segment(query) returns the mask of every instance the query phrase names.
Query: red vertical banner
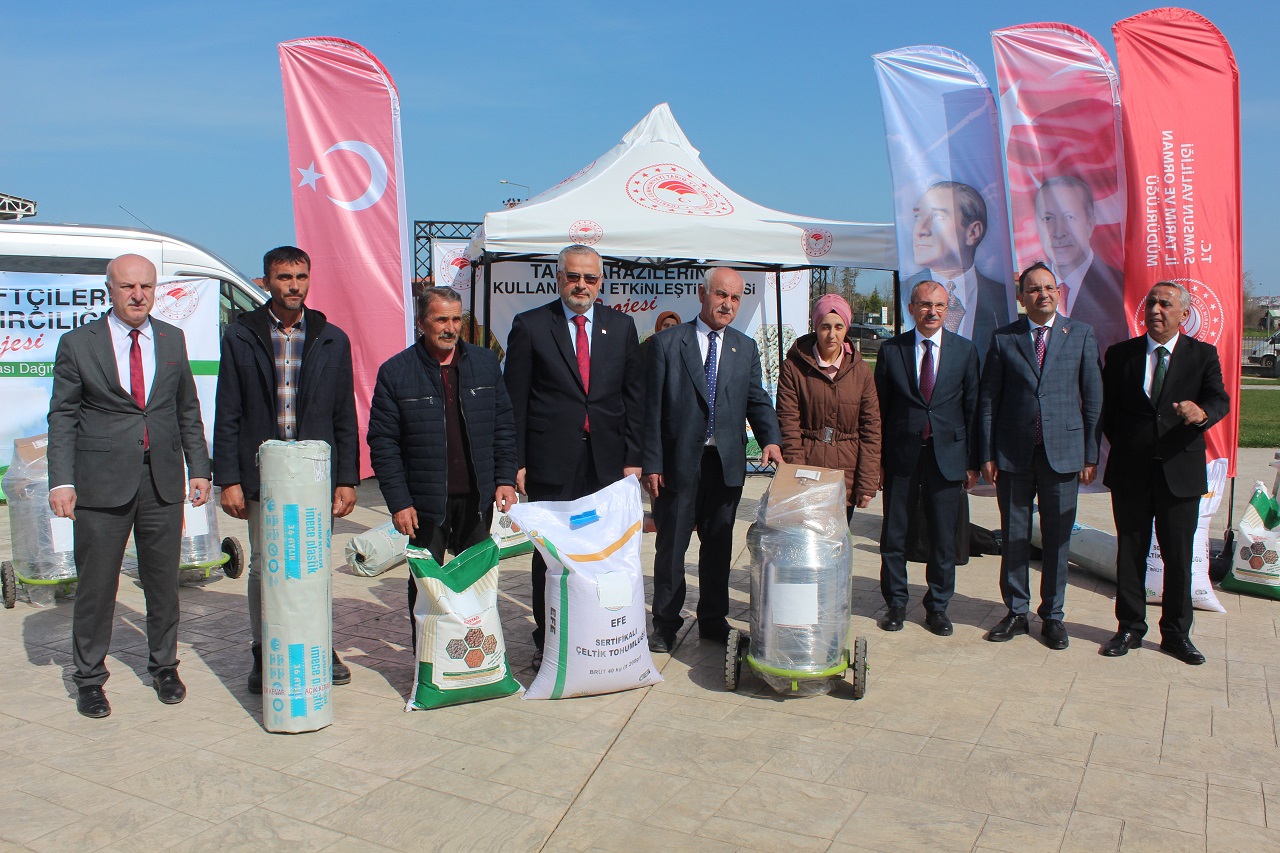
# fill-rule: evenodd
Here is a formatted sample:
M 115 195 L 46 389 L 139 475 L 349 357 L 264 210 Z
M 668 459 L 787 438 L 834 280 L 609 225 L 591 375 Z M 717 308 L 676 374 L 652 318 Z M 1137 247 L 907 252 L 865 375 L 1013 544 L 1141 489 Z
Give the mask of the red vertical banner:
M 282 71 L 297 245 L 312 257 L 312 283 L 307 302 L 343 329 L 351 339 L 357 411 L 361 430 L 361 477 L 372 475 L 365 440 L 370 402 L 379 366 L 412 341 L 411 259 L 405 201 L 398 93 L 388 72 L 374 56 L 357 43 L 326 37 L 291 41 L 278 45 Z
M 995 56 L 1017 270 L 1023 270 L 1039 259 L 1048 263 L 1064 290 L 1058 312 L 1091 325 L 1102 349 L 1134 335 L 1123 306 L 1123 246 L 1126 198 L 1121 140 L 1119 77 L 1104 49 L 1085 32 L 1062 23 L 1031 23 L 991 33 Z
M 1242 337 L 1242 227 L 1238 68 L 1227 40 L 1205 17 L 1185 9 L 1161 8 L 1126 19 L 1113 26 L 1122 88 L 1122 115 L 1128 194 L 1125 270 L 1125 311 L 1140 334 L 1145 331 L 1142 302 L 1150 287 L 1163 279 L 1183 284 L 1191 294 L 1193 307 L 1181 331 L 1217 347 L 1231 404 L 1231 414 L 1207 433 L 1207 457 L 1228 460 L 1228 476 L 1235 476 Z

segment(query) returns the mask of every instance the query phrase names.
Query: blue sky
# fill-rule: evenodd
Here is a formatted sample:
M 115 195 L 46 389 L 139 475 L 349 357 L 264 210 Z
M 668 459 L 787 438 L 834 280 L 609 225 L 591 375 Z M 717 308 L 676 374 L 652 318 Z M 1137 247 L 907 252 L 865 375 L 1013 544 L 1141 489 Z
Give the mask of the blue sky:
M 253 277 L 265 250 L 294 239 L 277 42 L 327 34 L 355 40 L 379 56 L 400 89 L 409 213 L 414 219 L 477 220 L 513 193 L 500 178 L 542 189 L 560 181 L 608 149 L 653 106 L 666 100 L 710 170 L 743 195 L 767 206 L 802 215 L 889 222 L 892 213 L 887 154 L 871 54 L 912 44 L 940 44 L 967 54 L 994 81 L 990 30 L 1031 21 L 1062 21 L 1089 31 L 1114 58 L 1113 22 L 1154 6 L 1125 0 L 1062 2 L 894 3 L 623 2 L 591 4 L 516 2 L 314 2 L 56 4 L 6 2 L 0 10 L 8 70 L 0 87 L 0 191 L 37 200 L 41 220 L 137 225 L 121 206 L 157 230 L 178 234 L 207 246 Z M 1275 38 L 1280 31 L 1280 4 L 1215 1 L 1189 5 L 1215 23 L 1234 47 L 1241 76 L 1245 263 L 1265 293 L 1280 294 L 1280 274 L 1264 259 L 1274 228 L 1262 213 L 1280 193 L 1280 166 L 1270 154 L 1280 133 L 1280 91 L 1274 81 Z

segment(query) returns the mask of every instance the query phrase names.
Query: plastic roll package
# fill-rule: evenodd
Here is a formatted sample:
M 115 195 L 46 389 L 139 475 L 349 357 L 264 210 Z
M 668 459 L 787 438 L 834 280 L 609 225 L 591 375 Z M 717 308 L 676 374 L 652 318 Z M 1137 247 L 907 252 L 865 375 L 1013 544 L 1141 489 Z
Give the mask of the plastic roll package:
M 760 672 L 762 679 L 778 692 L 803 695 L 828 692 L 832 681 L 820 673 L 843 666 L 846 661 L 852 567 L 852 554 L 845 515 L 845 489 L 843 472 L 783 464 L 777 471 L 746 538 L 751 561 L 750 655 L 759 665 L 800 675 L 784 676 Z
M 351 538 L 344 549 L 345 561 L 355 574 L 365 577 L 375 577 L 406 561 L 406 550 L 409 538 L 395 529 L 393 521 L 388 522 Z
M 184 566 L 200 566 L 218 561 L 222 554 L 217 515 L 219 502 L 215 493 L 202 507 L 193 507 L 190 501 L 184 504 L 183 533 L 180 548 L 179 565 Z
M 3 476 L 2 487 L 8 499 L 13 566 L 17 574 L 29 579 L 54 580 L 75 577 L 77 573 L 74 558 L 73 521 L 55 517 L 49 505 L 49 487 L 46 454 L 48 439 L 43 435 L 16 439 L 11 465 Z
M 259 448 L 258 463 L 261 476 L 262 618 L 262 636 L 264 656 L 263 703 L 264 726 L 268 731 L 296 733 L 317 730 L 332 724 L 332 575 L 329 563 L 331 527 L 332 491 L 330 476 L 331 450 L 323 441 L 267 441 Z

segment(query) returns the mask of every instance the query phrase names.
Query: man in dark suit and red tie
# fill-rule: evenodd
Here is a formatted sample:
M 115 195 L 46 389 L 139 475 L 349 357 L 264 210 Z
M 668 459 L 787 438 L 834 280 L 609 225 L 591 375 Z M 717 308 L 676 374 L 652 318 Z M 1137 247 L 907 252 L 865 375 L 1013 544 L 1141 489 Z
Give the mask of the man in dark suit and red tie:
M 991 642 L 1004 642 L 1028 632 L 1030 536 L 1037 506 L 1043 546 L 1039 609 L 1042 636 L 1049 649 L 1065 650 L 1070 642 L 1064 621 L 1070 538 L 1075 521 L 1079 486 L 1093 483 L 1098 462 L 1102 392 L 1097 343 L 1090 325 L 1058 315 L 1059 288 L 1052 270 L 1038 262 L 1022 272 L 1017 292 L 1027 315 L 994 332 L 983 366 L 979 409 L 981 470 L 985 479 L 996 486 L 1003 533 L 1000 588 L 1008 613 L 985 637 Z
M 699 584 L 698 623 L 701 638 L 722 644 L 728 639 L 729 577 L 734 523 L 745 480 L 747 439 L 744 424 L 749 422 L 762 449 L 762 463 L 782 463 L 781 435 L 772 402 L 763 387 L 759 352 L 754 340 L 730 326 L 738 311 L 745 286 L 740 275 L 729 267 L 710 270 L 698 291 L 702 310 L 693 322 L 675 325 L 651 337 L 646 358 L 644 484 L 652 499 L 657 532 L 652 605 L 653 631 L 648 640 L 651 651 L 669 654 L 684 620 L 681 614 L 685 599 L 685 555 L 695 526 L 700 540 L 698 567 Z
M 194 507 L 202 506 L 210 497 L 210 465 L 197 395 L 181 329 L 150 317 L 157 280 L 156 267 L 144 257 L 129 254 L 116 258 L 107 266 L 107 286 L 112 308 L 104 317 L 61 336 L 56 357 L 50 410 L 48 457 L 51 509 L 56 516 L 73 519 L 78 582 L 72 632 L 78 712 L 99 719 L 112 711 L 102 687 L 109 676 L 105 662 L 110 643 L 121 565 L 129 533 L 133 533 L 147 606 L 148 669 L 160 702 L 173 705 L 185 699 L 186 690 L 177 673 L 178 577 L 184 502 L 188 494 Z
M 516 430 L 517 488 L 534 501 L 563 501 L 579 499 L 631 474 L 639 476 L 641 447 L 639 425 L 643 378 L 637 330 L 631 317 L 596 301 L 603 279 L 603 260 L 593 248 L 576 244 L 561 250 L 556 277 L 560 296 L 555 301 L 515 316 L 507 344 L 504 379 L 513 407 Z M 544 632 L 546 563 L 536 551 L 532 561 L 535 668 L 540 664 Z
M 885 631 L 902 631 L 909 595 L 906 561 L 907 527 L 917 496 L 922 494 L 932 551 L 926 566 L 925 624 L 935 635 L 950 636 L 954 629 L 946 611 L 955 588 L 955 534 L 962 491 L 973 486 L 977 479 L 976 440 L 969 432 L 974 427 L 979 393 L 979 360 L 973 342 L 943 328 L 948 309 L 948 291 L 940 282 L 925 280 L 911 289 L 909 305 L 916 327 L 885 342 L 877 358 L 875 377 L 880 404 L 883 434 L 889 437 L 882 445 L 883 520 L 881 542 L 881 590 L 888 610 L 879 625 Z
M 1179 332 L 1192 307 L 1189 292 L 1180 284 L 1162 281 L 1151 288 L 1145 300 L 1146 334 L 1114 345 L 1107 350 L 1103 372 L 1102 431 L 1112 445 L 1103 482 L 1110 489 L 1118 541 L 1116 613 L 1119 631 L 1099 650 L 1103 656 L 1118 657 L 1140 647 L 1148 628 L 1145 618 L 1145 574 L 1153 524 L 1164 564 L 1164 590 L 1160 622 L 1161 650 L 1190 665 L 1204 664 L 1205 658 L 1189 639 L 1193 618 L 1190 578 L 1200 498 L 1208 490 L 1204 432 L 1227 415 L 1230 405 L 1216 348 Z

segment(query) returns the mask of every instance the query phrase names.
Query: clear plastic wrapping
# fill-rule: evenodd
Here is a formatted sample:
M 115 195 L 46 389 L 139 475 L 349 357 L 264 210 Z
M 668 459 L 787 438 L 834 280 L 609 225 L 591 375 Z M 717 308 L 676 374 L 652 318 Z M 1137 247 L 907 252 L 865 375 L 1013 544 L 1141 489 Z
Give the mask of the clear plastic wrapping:
M 49 504 L 48 468 L 45 453 L 47 437 L 43 435 L 15 440 L 15 450 L 11 465 L 3 477 L 2 486 L 8 500 L 13 564 L 16 573 L 25 578 L 43 580 L 75 578 L 76 570 L 70 520 L 56 519 Z
M 778 692 L 808 694 L 828 691 L 831 681 L 821 673 L 841 667 L 846 661 L 852 566 L 852 555 L 845 512 L 845 490 L 842 472 L 781 466 L 746 537 L 751 563 L 750 653 L 762 678 Z M 780 670 L 772 675 L 767 669 Z
M 180 566 L 198 566 L 218 561 L 222 555 L 217 513 L 219 503 L 216 492 L 202 507 L 193 507 L 189 502 L 184 505 L 184 523 L 179 562 Z

